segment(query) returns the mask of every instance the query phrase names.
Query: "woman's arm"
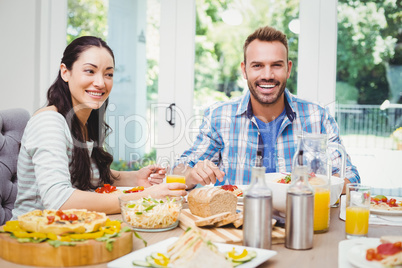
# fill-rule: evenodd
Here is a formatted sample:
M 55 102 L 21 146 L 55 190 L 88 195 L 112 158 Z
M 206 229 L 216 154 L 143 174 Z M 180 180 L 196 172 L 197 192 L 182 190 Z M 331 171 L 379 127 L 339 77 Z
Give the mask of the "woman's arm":
M 93 192 L 88 192 L 79 190 L 75 190 L 70 197 L 60 208 L 61 210 L 68 209 L 86 209 L 90 211 L 94 211 L 103 212 L 107 214 L 113 214 L 120 213 L 120 206 L 117 194 L 101 194 Z M 154 198 L 162 198 L 166 196 L 184 196 L 187 194 L 185 190 L 187 185 L 179 183 L 170 183 L 168 184 L 164 184 L 154 185 L 148 188 L 141 192 L 129 194 L 135 199 L 152 196 Z
M 157 165 L 151 165 L 143 168 L 137 171 L 119 171 L 111 170 L 113 176 L 118 177 L 114 184 L 116 186 L 126 186 L 130 187 L 137 186 L 141 186 L 148 187 L 152 185 L 162 183 L 166 173 L 165 169 Z

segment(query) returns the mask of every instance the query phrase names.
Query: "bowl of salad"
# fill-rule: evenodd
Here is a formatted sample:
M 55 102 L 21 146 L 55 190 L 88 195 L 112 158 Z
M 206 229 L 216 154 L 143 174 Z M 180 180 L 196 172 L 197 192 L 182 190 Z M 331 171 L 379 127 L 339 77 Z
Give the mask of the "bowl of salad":
M 266 173 L 265 176 L 267 186 L 271 189 L 272 193 L 273 209 L 277 210 L 283 214 L 285 214 L 286 210 L 286 197 L 287 189 L 291 182 L 291 174 L 279 173 Z M 344 180 L 338 177 L 332 176 L 330 183 L 330 205 L 335 204 L 341 194 L 343 188 Z M 309 181 L 312 186 L 320 184 L 319 178 L 311 175 Z
M 155 199 L 151 197 L 138 199 L 133 199 L 132 195 L 121 195 L 119 199 L 123 221 L 129 225 L 132 229 L 136 231 L 151 232 L 164 231 L 172 229 L 178 226 L 183 202 L 183 197 L 167 197 L 163 199 Z

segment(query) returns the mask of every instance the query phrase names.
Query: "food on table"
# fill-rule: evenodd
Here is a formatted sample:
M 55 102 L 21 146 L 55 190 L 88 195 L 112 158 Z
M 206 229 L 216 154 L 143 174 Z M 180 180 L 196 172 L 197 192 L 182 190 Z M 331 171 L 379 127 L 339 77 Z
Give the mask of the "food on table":
M 116 187 L 109 184 L 104 184 L 104 186 L 100 187 L 99 187 L 94 191 L 98 193 L 117 194 L 122 194 L 123 192 Z
M 199 228 L 188 228 L 178 239 L 176 242 L 168 246 L 166 253 L 155 252 L 148 256 L 146 256 L 146 261 L 133 260 L 133 264 L 137 266 L 148 267 L 167 267 L 188 268 L 217 267 L 223 268 L 228 267 L 233 267 L 252 260 L 257 255 L 255 251 L 250 251 L 244 250 L 241 252 L 236 252 L 235 249 L 225 253 L 220 252 L 215 244 L 205 238 L 206 236 Z
M 216 223 L 220 222 L 221 221 L 232 214 L 229 212 L 224 212 L 222 213 L 216 214 L 208 217 L 202 218 L 199 219 L 195 221 L 195 225 L 199 227 L 204 226 L 212 226 Z
M 233 249 L 225 254 L 226 258 L 230 260 L 233 264 L 234 268 L 235 267 L 242 264 L 252 260 L 253 259 L 257 256 L 256 252 L 252 250 L 249 250 L 245 249 L 241 252 L 239 253 L 235 251 L 235 248 L 233 248 Z
M 215 227 L 219 227 L 227 225 L 231 223 L 235 224 L 233 223 L 238 220 L 241 219 L 241 220 L 243 219 L 243 213 L 241 212 L 242 213 L 231 214 L 222 219 L 222 220 L 215 223 Z M 241 225 L 242 223 L 242 221 L 241 221 Z M 238 226 L 235 227 L 238 228 Z
M 311 172 L 309 175 L 309 183 L 312 185 L 324 185 L 325 183 L 325 181 L 321 178 L 317 177 L 314 172 Z M 288 184 L 292 183 L 291 182 L 291 174 L 289 174 L 277 180 L 277 183 Z
M 95 239 L 99 241 L 106 242 L 106 247 L 110 252 L 113 248 L 113 237 L 117 237 L 121 233 L 131 230 L 127 227 L 122 229 L 120 221 L 111 221 L 104 213 L 92 212 L 84 209 L 76 210 L 71 209 L 69 210 L 34 210 L 18 217 L 17 221 L 8 221 L 3 227 L 3 231 L 9 233 L 21 243 L 32 242 L 36 243 L 47 242 L 54 247 L 65 246 L 74 246 L 78 243 L 91 239 Z
M 132 200 L 125 202 L 121 204 L 121 210 L 123 218 L 127 223 L 134 227 L 139 228 L 151 229 L 160 228 L 165 228 L 170 226 L 174 224 L 178 221 L 182 206 L 182 199 L 175 198 L 171 199 L 167 197 L 164 199 L 155 199 L 150 197 L 148 198 L 143 198 L 136 200 Z
M 402 236 L 384 236 L 380 238 L 381 244 L 374 248 L 367 249 L 366 254 L 366 259 L 369 261 L 375 261 L 379 262 L 383 265 L 389 267 L 397 266 L 402 264 Z
M 123 193 L 128 194 L 128 193 L 132 193 L 144 191 L 144 186 L 137 186 L 130 189 L 126 190 L 123 190 Z
M 242 189 L 239 188 L 235 185 L 224 185 L 219 187 L 222 189 L 230 192 L 231 192 L 238 197 L 243 197 L 243 193 Z
M 377 195 L 373 197 L 371 197 L 371 199 L 370 208 L 373 209 L 381 210 L 394 211 L 402 210 L 402 200 L 400 201 L 398 201 L 394 198 L 387 198 L 386 196 L 382 195 Z
M 105 213 L 94 212 L 83 209 L 57 210 L 47 210 L 34 210 L 18 217 L 19 226 L 27 231 L 33 232 L 50 233 L 61 235 L 67 233 L 84 233 L 97 231 L 100 227 L 105 225 L 107 218 Z
M 231 262 L 225 259 L 224 255 L 218 250 L 217 246 L 210 241 L 205 238 L 205 234 L 199 229 L 194 228 L 190 228 L 181 235 L 177 241 L 168 247 L 167 253 L 170 257 L 171 264 L 175 267 L 187 267 L 191 268 L 200 267 L 232 267 Z
M 201 218 L 195 221 L 195 225 L 199 227 L 203 226 L 207 226 L 211 227 L 211 226 L 215 227 L 219 227 L 227 225 L 234 222 L 242 217 L 242 213 L 231 214 L 230 212 L 224 212 L 222 213 L 216 214 L 205 218 Z
M 229 212 L 232 214 L 236 214 L 237 201 L 237 197 L 230 192 L 224 190 L 219 187 L 203 187 L 201 188 L 197 188 L 191 191 L 187 199 L 189 208 L 192 214 L 202 217 L 207 217 L 224 212 Z
M 291 180 L 291 175 L 290 174 L 286 175 L 287 176 L 281 178 L 278 180 L 276 181 L 279 183 L 286 184 L 290 184 Z

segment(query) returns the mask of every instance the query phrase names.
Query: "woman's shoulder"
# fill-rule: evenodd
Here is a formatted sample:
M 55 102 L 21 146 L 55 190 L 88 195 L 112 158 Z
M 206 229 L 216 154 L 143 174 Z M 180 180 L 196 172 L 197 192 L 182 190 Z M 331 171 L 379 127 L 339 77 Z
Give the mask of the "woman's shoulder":
M 63 128 L 68 127 L 65 118 L 58 112 L 56 107 L 52 106 L 48 106 L 40 109 L 35 112 L 28 123 L 28 127 L 30 125 L 34 125 L 37 127 L 53 126 L 57 125 Z
M 58 112 L 57 108 L 53 105 L 51 106 L 47 106 L 39 109 L 32 115 L 35 116 L 44 112 L 52 111 L 58 113 Z

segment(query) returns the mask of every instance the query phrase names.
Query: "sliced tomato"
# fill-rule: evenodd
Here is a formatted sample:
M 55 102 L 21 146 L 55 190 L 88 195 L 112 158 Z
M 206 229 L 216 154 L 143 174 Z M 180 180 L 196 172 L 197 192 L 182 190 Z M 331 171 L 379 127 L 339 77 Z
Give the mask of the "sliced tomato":
M 50 224 L 54 222 L 55 220 L 55 216 L 47 216 L 48 222 L 48 224 Z

